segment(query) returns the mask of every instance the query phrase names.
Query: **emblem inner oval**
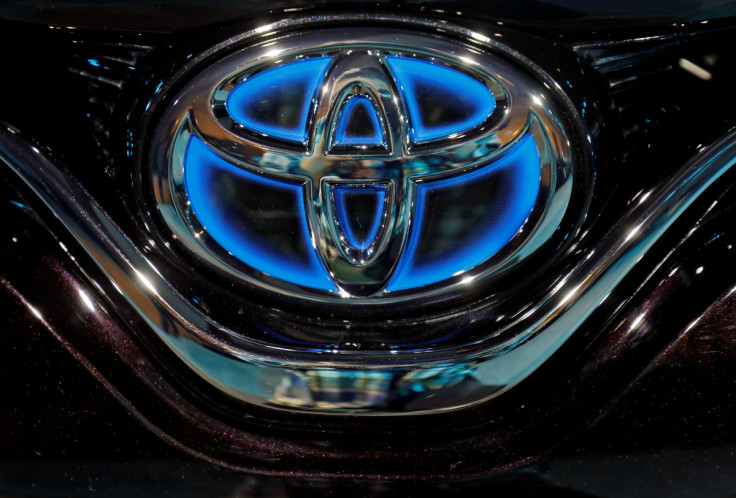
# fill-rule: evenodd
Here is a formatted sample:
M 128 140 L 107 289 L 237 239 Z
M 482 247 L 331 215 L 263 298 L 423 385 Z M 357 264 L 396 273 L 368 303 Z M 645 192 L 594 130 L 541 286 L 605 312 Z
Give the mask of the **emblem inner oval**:
M 414 297 L 488 278 L 513 266 L 546 241 L 564 216 L 572 190 L 572 157 L 569 140 L 551 91 L 520 66 L 487 48 L 411 31 L 355 28 L 299 32 L 277 40 L 248 46 L 217 60 L 193 76 L 163 113 L 152 140 L 151 171 L 155 195 L 165 222 L 188 248 L 235 277 L 275 291 L 307 297 L 359 301 Z

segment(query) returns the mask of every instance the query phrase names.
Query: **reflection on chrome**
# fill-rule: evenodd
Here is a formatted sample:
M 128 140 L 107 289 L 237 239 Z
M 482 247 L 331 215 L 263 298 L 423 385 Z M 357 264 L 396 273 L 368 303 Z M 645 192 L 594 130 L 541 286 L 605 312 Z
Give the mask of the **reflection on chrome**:
M 95 306 L 94 304 L 88 295 L 84 290 L 80 288 L 78 291 L 79 293 L 80 298 L 87 309 L 92 312 L 95 312 Z

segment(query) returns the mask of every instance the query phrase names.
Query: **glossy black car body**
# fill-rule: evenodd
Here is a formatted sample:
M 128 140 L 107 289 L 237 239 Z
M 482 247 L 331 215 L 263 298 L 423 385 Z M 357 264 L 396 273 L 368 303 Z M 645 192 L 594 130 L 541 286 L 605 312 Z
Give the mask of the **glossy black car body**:
M 359 483 L 363 494 L 394 496 L 431 489 L 438 492 L 583 495 L 727 495 L 734 490 L 734 300 L 731 291 L 736 283 L 732 133 L 736 106 L 732 97 L 736 7 L 726 2 L 597 3 L 537 2 L 367 4 L 339 2 L 311 5 L 288 2 L 210 6 L 195 2 L 152 6 L 136 2 L 98 5 L 7 3 L 0 8 L 5 73 L 0 83 L 0 149 L 5 230 L 2 245 L 3 318 L 0 491 L 8 496 L 91 495 L 174 492 L 194 495 L 277 496 L 345 493 Z M 581 228 L 553 254 L 539 257 L 540 275 L 528 268 L 526 293 L 544 295 L 549 285 L 542 276 L 564 275 L 614 230 L 641 228 L 652 202 L 665 202 L 672 179 L 689 182 L 700 164 L 723 161 L 722 168 L 692 198 L 567 342 L 533 374 L 501 396 L 460 410 L 410 417 L 368 417 L 291 412 L 238 403 L 207 385 L 152 336 L 125 296 L 137 289 L 115 289 L 83 244 L 110 223 L 163 269 L 168 261 L 147 243 L 137 172 L 149 132 L 146 113 L 159 88 L 196 56 L 228 37 L 265 25 L 309 17 L 326 25 L 355 12 L 366 14 L 344 27 L 375 25 L 377 18 L 403 19 L 401 27 L 446 22 L 499 39 L 537 64 L 560 85 L 583 121 L 591 180 Z M 300 305 L 277 307 L 266 296 L 248 295 L 247 316 L 272 316 L 269 325 L 282 326 Z M 22 165 L 42 163 L 55 174 L 36 184 Z M 205 313 L 220 295 L 189 283 Z M 55 199 L 59 192 L 77 192 L 79 197 Z M 243 314 L 235 311 L 223 319 L 237 322 Z M 522 301 L 511 296 L 506 305 L 511 309 Z

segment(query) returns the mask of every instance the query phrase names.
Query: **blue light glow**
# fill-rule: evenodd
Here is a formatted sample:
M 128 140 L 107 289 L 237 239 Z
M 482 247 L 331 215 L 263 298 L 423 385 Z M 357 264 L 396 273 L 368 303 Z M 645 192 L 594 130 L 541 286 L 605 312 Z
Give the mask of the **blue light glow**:
M 386 59 L 400 90 L 411 121 L 410 138 L 415 144 L 443 138 L 470 130 L 478 126 L 490 117 L 495 107 L 495 99 L 490 89 L 480 82 L 465 74 L 447 67 L 420 60 L 389 55 Z M 425 122 L 421 96 L 429 96 L 434 102 L 445 103 L 456 116 L 447 122 L 433 124 Z
M 406 247 L 387 288 L 390 292 L 404 290 L 436 283 L 473 268 L 489 259 L 510 241 L 523 225 L 535 205 L 541 178 L 541 165 L 535 141 L 531 135 L 526 135 L 512 148 L 488 165 L 466 174 L 446 179 L 417 184 L 414 220 Z M 452 249 L 451 255 L 421 260 L 417 250 L 423 240 L 423 226 L 427 217 L 428 197 L 433 193 L 456 189 L 491 179 L 495 176 L 504 189 L 500 209 L 493 218 L 478 226 L 473 236 L 463 239 L 463 245 Z
M 380 146 L 385 144 L 385 136 L 376 111 L 370 100 L 366 96 L 358 95 L 349 99 L 343 107 L 338 124 L 335 131 L 334 141 L 335 145 L 362 146 Z M 364 135 L 358 135 L 348 128 L 353 116 L 357 111 L 363 111 L 368 119 L 370 123 L 360 123 L 361 125 L 370 124 L 371 133 Z
M 218 155 L 198 137 L 192 135 L 188 142 L 184 160 L 184 172 L 185 188 L 194 213 L 209 235 L 221 246 L 235 257 L 257 270 L 277 278 L 303 286 L 332 291 L 337 290 L 312 245 L 307 224 L 303 185 L 274 180 L 239 168 Z M 230 209 L 233 201 L 221 186 L 228 177 L 243 182 L 247 182 L 259 189 L 291 194 L 298 225 L 297 233 L 293 234 L 294 240 L 307 248 L 305 254 L 292 254 L 286 258 L 273 243 L 238 221 L 237 214 Z
M 302 143 L 307 139 L 309 115 L 331 60 L 329 57 L 319 57 L 294 62 L 275 67 L 256 74 L 235 86 L 226 98 L 226 109 L 234 121 L 253 131 L 277 138 Z
M 363 251 L 369 248 L 378 234 L 384 209 L 384 203 L 386 196 L 386 186 L 382 185 L 334 185 L 335 207 L 337 218 L 350 245 L 355 249 L 359 251 Z M 361 238 L 355 231 L 353 222 L 355 218 L 348 211 L 346 199 L 349 196 L 371 196 L 375 197 L 375 210 L 372 214 L 370 227 Z

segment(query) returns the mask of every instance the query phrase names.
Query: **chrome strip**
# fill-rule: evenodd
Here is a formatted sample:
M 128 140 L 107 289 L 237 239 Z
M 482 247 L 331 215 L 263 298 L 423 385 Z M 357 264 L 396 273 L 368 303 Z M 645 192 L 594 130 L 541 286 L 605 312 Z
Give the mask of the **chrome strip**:
M 599 306 L 659 238 L 701 194 L 736 162 L 736 131 L 702 150 L 664 185 L 641 196 L 639 202 L 559 284 L 546 300 L 512 324 L 524 330 L 508 341 L 489 349 L 478 343 L 464 354 L 445 354 L 444 359 L 422 355 L 359 354 L 360 363 L 348 355 L 301 355 L 238 338 L 248 347 L 235 348 L 222 334 L 232 334 L 188 304 L 118 229 L 97 204 L 71 178 L 35 148 L 20 138 L 11 127 L 0 127 L 0 160 L 32 189 L 90 255 L 131 307 L 170 348 L 195 371 L 219 388 L 244 401 L 272 407 L 379 415 L 400 415 L 452 409 L 486 400 L 515 385 L 541 365 L 582 323 Z M 335 386 L 362 394 L 344 403 L 318 402 L 319 391 Z M 443 395 L 447 386 L 464 395 Z M 390 399 L 401 411 L 381 406 Z M 416 394 L 423 390 L 428 394 L 417 403 Z M 460 382 L 467 389 L 458 389 Z

